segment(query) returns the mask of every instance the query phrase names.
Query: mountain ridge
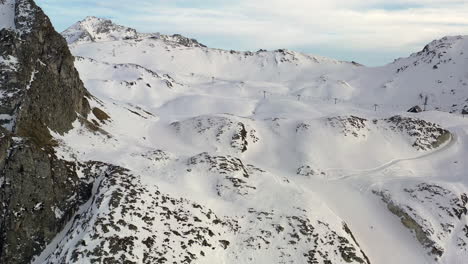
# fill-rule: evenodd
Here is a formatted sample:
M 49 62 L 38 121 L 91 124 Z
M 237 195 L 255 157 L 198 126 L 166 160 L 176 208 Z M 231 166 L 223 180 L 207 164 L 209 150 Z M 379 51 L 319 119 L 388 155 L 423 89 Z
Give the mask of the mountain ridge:
M 249 51 L 244 51 L 228 50 L 208 47 L 198 42 L 196 39 L 183 36 L 179 34 L 167 35 L 156 33 L 140 33 L 135 29 L 117 24 L 108 19 L 91 16 L 89 16 L 66 29 L 61 33 L 67 40 L 69 44 L 90 42 L 113 41 L 150 38 L 157 39 L 178 44 L 186 47 L 205 48 L 226 52 L 249 55 L 257 54 L 270 51 L 262 49 L 255 52 Z M 271 52 L 284 53 L 293 53 L 302 54 L 307 56 L 328 59 L 332 61 L 339 61 L 333 59 L 315 55 L 305 54 L 291 50 L 285 49 L 277 49 Z M 104 31 L 110 34 L 101 37 L 101 39 L 92 37 L 96 32 L 100 32 Z M 359 66 L 359 63 L 353 62 L 349 62 Z M 124 35 L 130 32 L 128 36 Z M 117 33 L 114 37 L 113 33 Z
M 139 33 L 136 29 L 120 25 L 115 23 L 110 19 L 101 18 L 93 16 L 89 16 L 84 19 L 76 23 L 65 30 L 61 34 L 66 38 L 68 43 L 72 44 L 76 42 L 88 42 L 111 41 L 115 41 L 127 39 L 148 38 L 159 38 L 181 44 L 187 47 L 200 47 L 209 48 L 206 46 L 199 43 L 196 39 L 185 37 L 179 34 L 165 35 L 158 33 Z M 467 38 L 468 36 L 457 35 L 459 36 L 447 36 L 434 40 L 429 43 L 420 51 L 415 52 L 409 55 L 409 57 L 415 57 L 423 55 L 426 52 L 436 52 L 435 48 L 443 48 L 453 44 L 453 40 L 462 40 Z M 107 32 L 114 30 L 121 35 L 113 36 L 110 32 L 108 38 L 99 39 L 86 37 L 82 38 L 74 36 L 75 34 L 87 36 L 90 36 L 100 30 L 104 30 Z M 234 53 L 246 53 L 248 54 L 266 52 L 268 50 L 261 49 L 256 52 L 248 51 L 225 50 L 209 47 L 212 49 L 227 51 Z M 273 50 L 275 52 L 285 52 L 302 53 L 287 49 L 281 48 Z M 390 64 L 394 64 L 406 58 L 399 58 Z M 361 66 L 365 66 L 357 62 L 352 61 L 348 62 Z M 315 55 L 303 53 L 306 55 L 314 56 Z M 130 32 L 128 37 L 124 34 Z M 333 58 L 329 58 L 330 60 L 334 60 Z M 375 66 L 379 68 L 383 66 Z M 184 42 L 189 44 L 183 44 Z
M 342 62 L 332 59 L 300 53 L 283 49 L 272 51 L 260 50 L 256 52 L 243 52 L 222 50 L 205 47 L 188 47 L 158 38 L 154 39 L 145 37 L 131 40 L 116 40 L 109 42 L 87 42 L 71 44 L 71 48 L 75 55 L 113 63 L 134 63 L 160 73 L 202 76 L 210 78 L 215 82 L 223 80 L 244 82 L 248 81 L 269 82 L 274 86 L 282 85 L 281 89 L 264 89 L 268 93 L 281 93 L 290 96 L 295 96 L 337 99 L 359 105 L 368 104 L 370 108 L 375 104 L 392 109 L 397 101 L 401 105 L 397 107 L 407 110 L 418 104 L 422 109 L 426 98 L 429 109 L 460 113 L 468 110 L 468 92 L 465 88 L 468 84 L 468 78 L 462 69 L 468 65 L 466 58 L 468 51 L 468 37 L 456 36 L 433 41 L 422 49 L 406 58 L 401 58 L 387 65 L 378 67 L 364 67 L 354 62 Z M 103 52 L 99 54 L 91 52 L 97 47 Z M 121 62 L 118 58 L 126 54 L 126 60 Z M 150 61 L 148 57 L 157 57 L 159 61 Z

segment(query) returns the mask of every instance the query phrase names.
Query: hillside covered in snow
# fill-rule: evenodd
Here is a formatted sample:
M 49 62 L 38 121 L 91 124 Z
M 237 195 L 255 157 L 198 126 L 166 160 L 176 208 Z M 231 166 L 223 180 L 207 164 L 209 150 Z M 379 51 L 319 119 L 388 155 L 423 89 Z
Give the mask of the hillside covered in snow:
M 133 63 L 160 73 L 171 74 L 187 84 L 202 81 L 209 83 L 208 92 L 241 97 L 263 96 L 263 90 L 274 96 L 307 98 L 321 101 L 335 99 L 348 103 L 373 108 L 374 103 L 389 110 L 405 110 L 416 105 L 423 106 L 426 96 L 428 100 L 426 109 L 460 113 L 464 109 L 468 109 L 468 76 L 465 69 L 468 68 L 468 37 L 459 36 L 440 39 L 428 44 L 423 50 L 408 57 L 399 59 L 387 66 L 370 68 L 354 63 L 343 62 L 318 56 L 314 56 L 283 49 L 272 51 L 261 50 L 254 52 L 246 52 L 230 51 L 208 48 L 194 40 L 177 35 L 169 36 L 158 34 L 138 33 L 133 29 L 115 25 L 112 21 L 89 17 L 74 25 L 63 33 L 75 55 L 109 63 Z M 219 88 L 224 86 L 233 87 L 225 89 Z
M 31 219 L 46 219 L 49 225 L 61 227 L 30 237 L 31 245 L 15 241 L 20 249 L 34 248 L 30 263 L 274 263 L 459 264 L 468 262 L 468 137 L 468 120 L 461 113 L 468 110 L 468 37 L 447 37 L 430 43 L 421 51 L 382 67 L 370 68 L 354 62 L 347 62 L 285 50 L 246 52 L 209 48 L 195 40 L 181 36 L 139 32 L 104 19 L 88 17 L 63 32 L 84 88 L 65 96 L 75 100 L 53 112 L 67 111 L 77 115 L 64 122 L 66 129 L 56 125 L 45 111 L 42 126 L 47 127 L 51 139 L 44 145 L 33 146 L 49 164 L 63 163 L 65 167 L 52 167 L 50 179 L 57 175 L 67 175 L 55 185 L 67 190 L 66 195 L 36 199 L 33 204 L 11 203 L 7 220 L 27 224 L 15 228 L 31 233 Z M 36 71 L 59 73 L 52 62 L 39 57 L 36 68 L 22 75 L 31 78 L 20 83 L 24 93 L 2 87 L 1 100 L 30 101 L 42 97 L 32 92 L 48 88 L 33 75 Z M 5 153 L 27 152 L 29 134 L 16 133 L 24 115 L 20 107 L 12 107 L 14 114 L 1 113 L 3 132 L 9 145 L 0 144 Z M 9 190 L 14 183 L 13 170 L 27 176 L 32 167 L 14 165 L 2 179 L 2 190 Z M 15 72 L 24 68 L 12 55 L 0 56 L 0 68 Z M 13 247 L 2 237 L 0 257 L 21 264 L 17 257 L 5 258 Z M 408 108 L 418 105 L 422 108 L 427 97 L 426 112 L 408 113 Z M 16 30 L 6 19 L 0 25 L 9 31 Z M 10 7 L 0 1 L 0 13 Z

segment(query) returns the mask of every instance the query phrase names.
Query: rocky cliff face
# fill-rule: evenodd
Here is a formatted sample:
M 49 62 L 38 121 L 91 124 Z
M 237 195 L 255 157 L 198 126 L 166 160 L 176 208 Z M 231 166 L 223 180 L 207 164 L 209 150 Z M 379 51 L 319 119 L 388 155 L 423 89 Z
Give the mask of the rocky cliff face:
M 49 133 L 47 128 L 60 133 L 67 131 L 72 127 L 71 123 L 80 115 L 85 116 L 89 109 L 86 97 L 88 93 L 84 87 L 74 66 L 74 60 L 69 51 L 65 41 L 54 29 L 49 20 L 33 1 L 17 0 L 15 10 L 15 30 L 9 30 L 3 29 L 0 33 L 2 55 L 4 60 L 8 59 L 10 63 L 2 67 L 9 67 L 8 74 L 3 77 L 1 90 L 3 94 L 1 114 L 11 116 L 10 120 L 15 122 L 10 126 L 11 130 L 21 136 L 30 137 L 45 144 Z
M 0 263 L 26 263 L 43 250 L 44 246 L 60 231 L 80 204 L 89 197 L 90 188 L 89 184 L 82 184 L 78 176 L 76 165 L 59 159 L 54 154 L 51 131 L 61 134 L 70 130 L 75 120 L 86 117 L 90 107 L 87 99 L 89 95 L 84 87 L 74 66 L 74 59 L 68 49 L 66 41 L 55 31 L 46 15 L 42 11 L 32 0 L 16 0 L 9 4 L 13 5 L 14 27 L 0 29 L 0 121 L 1 127 L 0 149 Z

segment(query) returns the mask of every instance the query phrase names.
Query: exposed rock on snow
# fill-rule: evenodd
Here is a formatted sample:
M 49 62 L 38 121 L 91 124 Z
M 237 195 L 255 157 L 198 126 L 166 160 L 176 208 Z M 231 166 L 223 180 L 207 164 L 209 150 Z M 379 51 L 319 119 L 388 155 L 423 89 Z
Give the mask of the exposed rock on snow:
M 410 110 L 409 108 L 407 112 L 414 113 L 419 113 L 423 111 L 423 110 L 420 106 L 416 105 L 418 106 L 411 107 Z
M 172 262 L 189 263 L 222 246 L 225 237 L 217 229 L 231 230 L 237 227 L 227 219 L 220 219 L 210 210 L 202 206 L 184 199 L 174 198 L 161 192 L 155 187 L 142 186 L 138 178 L 130 174 L 127 170 L 110 165 L 102 164 L 95 164 L 103 172 L 100 176 L 102 180 L 95 196 L 86 210 L 74 222 L 72 227 L 58 246 L 48 257 L 44 263 L 55 263 L 59 262 L 70 263 L 95 261 L 105 262 L 161 263 Z
M 402 224 L 407 228 L 411 230 L 419 242 L 428 249 L 429 253 L 435 256 L 440 260 L 444 259 L 445 255 L 449 255 L 448 260 L 452 256 L 462 256 L 466 259 L 468 256 L 467 244 L 468 246 L 468 220 L 467 216 L 468 210 L 468 198 L 467 193 L 459 190 L 455 190 L 440 183 L 432 183 L 420 183 L 409 186 L 402 187 L 396 186 L 384 186 L 382 190 L 374 191 L 386 203 L 389 210 L 401 219 Z
M 234 194 L 244 196 L 258 189 L 251 183 L 249 183 L 249 178 L 257 176 L 254 174 L 263 172 L 262 170 L 251 165 L 244 165 L 240 159 L 229 156 L 225 157 L 221 156 L 212 157 L 207 153 L 202 153 L 189 159 L 188 163 L 190 172 L 195 169 L 211 172 L 218 179 L 214 181 L 216 185 L 217 194 L 222 197 L 228 197 Z
M 391 130 L 405 133 L 409 136 L 411 141 L 413 141 L 412 146 L 419 150 L 429 150 L 437 148 L 451 140 L 451 136 L 450 132 L 442 128 L 436 124 L 419 119 L 417 119 L 399 116 L 395 116 L 385 120 L 383 120 L 389 124 Z
M 308 165 L 304 165 L 306 166 L 301 166 L 297 171 L 297 175 L 306 176 L 310 177 L 311 176 L 316 176 L 325 177 L 326 175 L 326 173 L 318 169 L 314 169 L 310 166 Z
M 369 131 L 369 127 L 368 120 L 354 116 L 348 117 L 334 117 L 327 120 L 328 125 L 339 130 L 339 132 L 345 136 L 351 135 L 357 138 L 361 137 L 365 138 L 368 131 Z
M 95 261 L 102 262 L 165 263 L 212 263 L 222 255 L 227 259 L 244 263 L 256 263 L 254 258 L 248 256 L 253 253 L 258 258 L 270 259 L 273 263 L 289 263 L 296 260 L 305 263 L 370 263 L 359 247 L 348 227 L 343 222 L 338 230 L 323 221 L 308 219 L 306 210 L 296 208 L 296 215 L 286 215 L 273 211 L 267 212 L 250 209 L 236 217 L 224 217 L 217 215 L 211 210 L 203 206 L 185 199 L 175 198 L 161 192 L 158 188 L 142 185 L 138 177 L 132 175 L 125 169 L 103 164 L 95 164 L 102 172 L 102 180 L 95 196 L 88 208 L 75 219 L 70 230 L 43 263 L 52 263 L 63 262 L 70 263 Z M 261 224 L 265 228 L 257 229 L 252 223 Z M 293 256 L 288 247 L 295 247 Z
M 372 135 L 372 132 L 379 131 L 390 131 L 408 139 L 408 143 L 417 150 L 426 151 L 437 148 L 451 140 L 451 135 L 449 131 L 436 124 L 421 119 L 399 116 L 395 116 L 384 119 L 375 119 L 371 121 L 366 119 L 354 116 L 339 116 L 325 119 L 325 124 L 329 126 L 345 137 L 351 136 L 357 139 L 365 139 Z M 301 123 L 297 126 L 296 131 L 298 134 L 305 133 L 311 129 L 315 129 L 316 124 L 308 123 Z
M 255 129 L 248 126 L 249 120 L 226 115 L 220 116 L 205 116 L 197 117 L 182 121 L 172 123 L 171 125 L 182 138 L 191 138 L 191 140 L 197 140 L 200 145 L 204 145 L 211 146 L 217 149 L 221 149 L 226 150 L 230 149 L 235 153 L 242 153 L 248 151 L 249 145 L 252 145 L 256 143 L 260 140 Z

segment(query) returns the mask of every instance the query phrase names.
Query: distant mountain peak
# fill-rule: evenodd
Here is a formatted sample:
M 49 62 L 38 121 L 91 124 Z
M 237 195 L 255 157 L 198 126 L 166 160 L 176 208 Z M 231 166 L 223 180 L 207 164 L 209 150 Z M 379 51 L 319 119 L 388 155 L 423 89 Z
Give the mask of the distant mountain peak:
M 69 44 L 77 43 L 96 42 L 111 41 L 128 40 L 132 40 L 149 38 L 158 39 L 188 47 L 206 47 L 205 45 L 201 44 L 195 39 L 185 37 L 179 34 L 169 35 L 163 35 L 159 33 L 139 33 L 136 29 L 116 24 L 112 20 L 93 16 L 89 16 L 84 19 L 76 23 L 64 31 L 62 34 Z
M 407 58 L 401 58 L 395 61 L 396 64 L 405 64 L 399 71 L 403 71 L 412 65 L 416 66 L 420 64 L 429 64 L 435 71 L 445 64 L 461 64 L 465 59 L 464 53 L 468 48 L 468 36 L 463 36 L 459 35 L 457 36 L 446 36 L 442 38 L 434 40 L 429 43 L 419 52 L 411 54 L 411 56 Z
M 76 23 L 63 32 L 61 33 L 66 39 L 69 44 L 79 42 L 88 42 L 111 41 L 126 39 L 135 39 L 139 36 L 135 29 L 118 25 L 114 23 L 110 20 L 96 17 L 92 16 L 88 16 L 83 20 Z
M 454 48 L 459 44 L 463 44 L 463 43 L 467 38 L 463 36 L 446 36 L 440 39 L 434 40 L 425 46 L 422 51 L 412 55 L 413 56 L 422 56 L 430 54 L 437 55 L 437 53 L 442 54 L 438 56 L 440 57 L 444 54 L 446 54 L 450 50 Z

